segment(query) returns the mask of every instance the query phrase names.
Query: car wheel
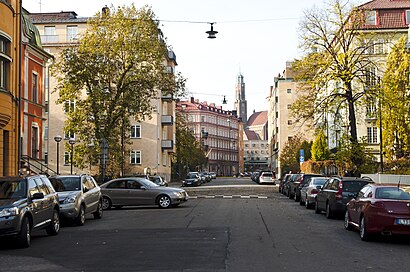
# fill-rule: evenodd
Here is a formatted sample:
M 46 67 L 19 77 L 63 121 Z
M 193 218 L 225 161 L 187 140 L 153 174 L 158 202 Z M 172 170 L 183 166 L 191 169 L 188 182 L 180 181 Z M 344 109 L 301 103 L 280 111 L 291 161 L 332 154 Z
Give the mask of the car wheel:
M 46 229 L 47 234 L 49 235 L 53 235 L 53 236 L 58 234 L 60 229 L 60 221 L 59 214 L 58 210 L 54 209 L 52 218 L 51 219 L 51 223 Z
M 81 205 L 80 208 L 78 215 L 75 219 L 75 224 L 79 226 L 83 226 L 85 222 L 85 209 L 83 205 Z
M 20 230 L 16 237 L 16 242 L 18 247 L 21 248 L 26 248 L 30 246 L 31 240 L 31 232 L 29 219 L 26 217 L 24 217 L 22 221 L 21 229 Z
M 327 203 L 326 206 L 326 218 L 330 219 L 333 218 L 333 212 L 331 210 L 329 203 Z
M 111 208 L 112 204 L 111 200 L 107 197 L 103 197 L 102 200 L 102 206 L 103 210 L 107 210 Z
M 160 195 L 157 202 L 159 207 L 162 208 L 166 208 L 170 207 L 171 203 L 171 200 L 169 196 L 165 195 Z
M 97 210 L 93 213 L 94 219 L 101 219 L 103 215 L 102 200 L 100 200 L 98 204 Z
M 317 200 L 315 202 L 315 212 L 316 214 L 320 214 L 321 213 L 321 209 L 320 211 Z
M 370 239 L 370 235 L 367 230 L 366 225 L 366 221 L 363 215 L 360 220 L 360 227 L 359 231 L 361 240 L 364 241 L 369 241 Z
M 350 223 L 349 214 L 348 210 L 346 210 L 344 220 L 344 227 L 345 229 L 351 231 L 349 230 L 353 230 L 353 228 Z

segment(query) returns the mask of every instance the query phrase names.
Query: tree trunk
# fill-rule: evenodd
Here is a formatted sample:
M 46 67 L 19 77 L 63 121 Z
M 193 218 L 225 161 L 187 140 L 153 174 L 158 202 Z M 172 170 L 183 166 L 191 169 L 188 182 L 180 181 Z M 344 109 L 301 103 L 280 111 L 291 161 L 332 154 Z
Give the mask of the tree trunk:
M 350 82 L 345 84 L 347 88 L 346 95 L 346 100 L 348 104 L 349 123 L 350 131 L 350 142 L 354 144 L 358 142 L 357 131 L 356 119 L 355 110 L 354 104 L 352 87 Z

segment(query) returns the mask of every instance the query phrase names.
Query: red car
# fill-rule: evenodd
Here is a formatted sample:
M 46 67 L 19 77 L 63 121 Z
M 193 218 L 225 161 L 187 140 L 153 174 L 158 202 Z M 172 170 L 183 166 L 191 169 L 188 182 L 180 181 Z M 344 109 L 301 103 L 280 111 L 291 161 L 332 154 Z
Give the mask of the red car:
M 359 229 L 361 240 L 369 240 L 374 235 L 378 234 L 387 235 L 398 234 L 410 235 L 410 186 L 397 186 L 377 184 L 368 184 L 361 189 L 357 196 L 348 202 L 345 215 L 344 226 L 346 230 Z

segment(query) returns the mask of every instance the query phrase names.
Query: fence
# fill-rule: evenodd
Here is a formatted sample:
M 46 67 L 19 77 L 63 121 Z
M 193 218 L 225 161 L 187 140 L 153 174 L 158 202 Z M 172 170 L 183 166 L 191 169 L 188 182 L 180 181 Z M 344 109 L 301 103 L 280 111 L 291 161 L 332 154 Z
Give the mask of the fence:
M 363 174 L 360 176 L 364 177 L 362 176 L 370 177 L 374 182 L 379 183 L 398 184 L 400 180 L 400 184 L 405 184 L 410 185 L 410 175 L 401 175 L 383 174 L 377 173 L 375 174 Z

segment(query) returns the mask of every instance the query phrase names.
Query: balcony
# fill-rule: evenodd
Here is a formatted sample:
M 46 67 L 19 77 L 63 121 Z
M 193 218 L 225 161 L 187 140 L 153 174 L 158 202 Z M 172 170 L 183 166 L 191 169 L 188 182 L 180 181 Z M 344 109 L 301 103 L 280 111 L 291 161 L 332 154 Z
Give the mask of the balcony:
M 164 149 L 173 149 L 174 145 L 173 147 L 173 141 L 171 140 L 162 140 L 161 143 L 161 148 Z
M 171 115 L 162 115 L 161 118 L 161 124 L 164 125 L 173 125 L 174 121 L 173 123 L 173 116 Z

